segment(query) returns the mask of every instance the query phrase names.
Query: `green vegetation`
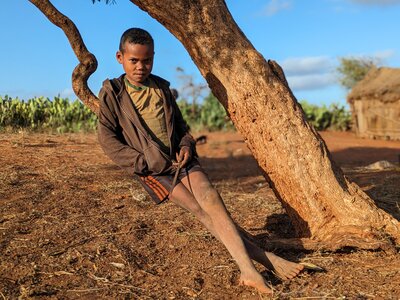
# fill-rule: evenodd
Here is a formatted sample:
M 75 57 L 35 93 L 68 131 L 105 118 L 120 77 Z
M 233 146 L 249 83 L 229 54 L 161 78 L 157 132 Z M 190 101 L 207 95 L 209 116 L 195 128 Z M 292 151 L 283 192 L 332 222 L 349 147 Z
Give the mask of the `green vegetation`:
M 210 131 L 233 130 L 234 128 L 233 124 L 227 116 L 225 109 L 223 107 L 215 97 L 215 96 L 210 93 L 207 97 L 206 96 L 201 104 L 190 104 L 184 99 L 178 100 L 178 105 L 181 110 L 183 116 L 189 125 L 192 131 L 206 130 Z
M 97 125 L 97 116 L 78 100 L 72 101 L 64 98 L 56 97 L 52 100 L 42 97 L 35 98 L 24 101 L 17 98 L 13 99 L 7 96 L 3 97 L 0 96 L 0 130 L 18 130 L 22 129 L 36 131 L 47 131 L 60 133 L 85 131 L 86 132 L 95 130 Z M 215 97 L 210 93 L 201 103 L 194 106 L 184 99 L 177 101 L 183 116 L 193 131 L 205 130 L 210 131 L 215 131 L 234 130 L 234 126 L 226 114 L 225 110 Z M 351 119 L 350 112 L 346 110 L 344 106 L 333 104 L 328 107 L 324 105 L 320 106 L 310 104 L 305 101 L 300 102 L 308 121 L 318 130 L 339 130 L 344 131 L 350 129 Z
M 324 105 L 320 106 L 310 104 L 306 101 L 302 100 L 300 103 L 306 115 L 308 122 L 312 124 L 317 130 L 331 130 L 346 131 L 350 129 L 351 123 L 351 115 L 349 111 L 344 108 L 346 107 L 336 104 L 332 104 L 328 107 Z
M 340 64 L 337 70 L 340 76 L 339 83 L 347 89 L 353 88 L 356 83 L 362 80 L 371 68 L 377 67 L 378 63 L 378 59 L 368 58 L 353 58 L 340 58 Z
M 9 129 L 13 130 L 26 129 L 37 131 L 53 131 L 59 133 L 85 131 L 95 131 L 97 124 L 97 116 L 92 112 L 78 100 L 72 101 L 58 97 L 56 97 L 52 100 L 42 97 L 35 98 L 24 101 L 17 98 L 13 99 L 7 96 L 3 97 L 0 96 L 0 130 L 5 130 Z
M 201 104 L 198 104 L 194 107 L 184 99 L 178 101 L 178 106 L 180 107 L 183 116 L 193 131 L 206 130 L 210 131 L 231 130 L 235 129 L 233 124 L 227 116 L 224 108 L 212 94 L 208 95 Z M 332 104 L 329 106 L 324 105 L 320 106 L 310 104 L 306 101 L 299 101 L 305 113 L 307 120 L 318 130 L 331 130 L 346 131 L 350 129 L 351 125 L 351 113 L 342 105 L 336 104 Z

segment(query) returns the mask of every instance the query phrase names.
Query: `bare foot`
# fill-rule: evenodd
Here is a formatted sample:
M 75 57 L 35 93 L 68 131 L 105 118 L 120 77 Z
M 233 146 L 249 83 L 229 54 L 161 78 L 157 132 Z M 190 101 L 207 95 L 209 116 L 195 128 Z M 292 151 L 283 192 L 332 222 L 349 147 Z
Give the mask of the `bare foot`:
M 261 293 L 268 294 L 273 294 L 272 290 L 270 289 L 262 276 L 263 275 L 257 274 L 254 276 L 246 276 L 242 274 L 240 277 L 239 282 L 240 285 L 243 285 L 255 288 L 256 289 Z
M 272 266 L 270 267 L 272 267 L 271 271 L 275 273 L 275 275 L 284 280 L 291 279 L 298 275 L 303 269 L 305 267 L 301 265 L 284 259 L 270 252 L 265 252 L 265 254 L 270 262 Z

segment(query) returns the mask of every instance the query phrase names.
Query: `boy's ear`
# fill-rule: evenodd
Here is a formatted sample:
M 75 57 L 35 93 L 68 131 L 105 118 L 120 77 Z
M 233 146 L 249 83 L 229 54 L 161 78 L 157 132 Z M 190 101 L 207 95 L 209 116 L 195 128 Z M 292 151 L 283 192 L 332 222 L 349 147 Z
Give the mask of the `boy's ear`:
M 123 60 L 123 55 L 121 51 L 117 51 L 116 54 L 116 58 L 119 63 L 122 64 Z

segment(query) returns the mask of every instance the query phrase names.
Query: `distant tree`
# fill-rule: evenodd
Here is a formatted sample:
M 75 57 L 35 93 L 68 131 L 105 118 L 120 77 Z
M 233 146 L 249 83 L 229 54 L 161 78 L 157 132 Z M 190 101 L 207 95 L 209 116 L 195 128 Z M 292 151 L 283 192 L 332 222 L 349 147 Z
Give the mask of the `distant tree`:
M 370 69 L 378 66 L 378 60 L 375 58 L 363 58 L 343 57 L 339 59 L 340 61 L 340 65 L 337 69 L 340 75 L 339 81 L 342 86 L 349 90 L 352 89 L 355 84 L 363 79 Z
M 193 75 L 186 74 L 184 69 L 180 67 L 177 67 L 176 70 L 179 74 L 178 77 L 183 83 L 181 90 L 183 97 L 188 100 L 192 103 L 191 108 L 191 113 L 190 117 L 195 118 L 198 112 L 199 100 L 205 97 L 203 93 L 209 91 L 207 84 L 203 82 L 199 83 L 196 83 Z

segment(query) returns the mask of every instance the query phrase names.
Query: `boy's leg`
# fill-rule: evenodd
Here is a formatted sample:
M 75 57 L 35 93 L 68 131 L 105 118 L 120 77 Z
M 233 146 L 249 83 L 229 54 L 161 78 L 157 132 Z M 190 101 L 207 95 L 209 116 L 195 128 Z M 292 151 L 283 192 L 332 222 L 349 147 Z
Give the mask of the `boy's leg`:
M 235 224 L 243 241 L 250 258 L 260 263 L 275 274 L 282 279 L 290 279 L 294 277 L 303 269 L 303 265 L 288 261 L 270 252 L 266 252 L 261 249 L 248 238 L 248 233 L 237 225 Z M 196 199 L 187 198 L 186 202 L 179 205 L 188 210 L 194 214 L 206 227 L 215 237 L 221 240 L 216 231 L 210 217 L 200 206 Z M 199 198 L 205 192 L 198 186 L 201 186 L 200 182 L 206 181 L 211 185 L 206 175 L 201 172 L 194 172 L 182 179 L 182 183 L 186 186 L 195 197 Z M 229 219 L 234 222 L 230 216 L 229 212 L 227 212 Z M 222 199 L 219 198 L 222 203 Z
M 204 192 L 197 200 L 181 181 L 174 189 L 171 196 L 171 201 L 184 208 L 192 212 L 225 246 L 237 263 L 241 272 L 240 280 L 242 284 L 254 287 L 261 292 L 268 293 L 272 292 L 267 286 L 265 280 L 262 276 L 255 268 L 248 254 L 244 243 L 235 225 L 227 212 L 222 200 L 218 194 L 208 181 L 200 180 L 207 177 L 204 176 L 200 178 L 191 175 L 198 173 L 203 174 L 202 172 L 194 172 L 190 174 L 192 188 L 197 190 L 200 189 Z

